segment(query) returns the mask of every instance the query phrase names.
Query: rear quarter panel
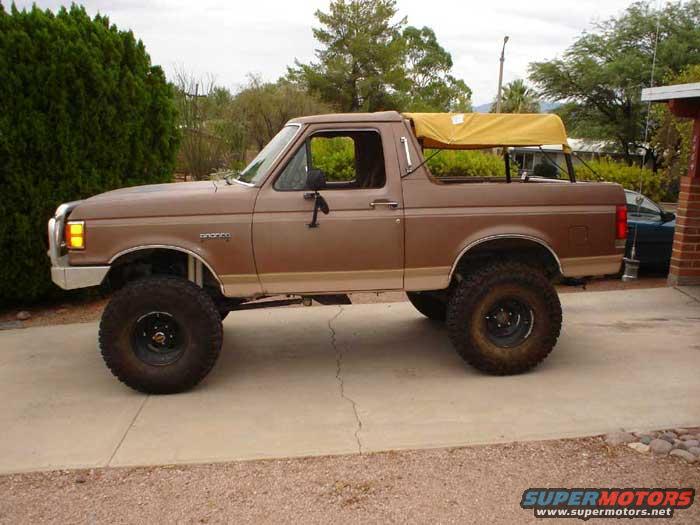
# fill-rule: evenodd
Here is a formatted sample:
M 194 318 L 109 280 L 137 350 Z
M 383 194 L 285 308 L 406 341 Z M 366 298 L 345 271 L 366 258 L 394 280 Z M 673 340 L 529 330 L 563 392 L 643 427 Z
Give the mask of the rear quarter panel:
M 556 254 L 564 276 L 594 275 L 617 272 L 624 248 L 615 246 L 615 222 L 616 206 L 625 202 L 622 188 L 618 185 L 605 183 L 559 183 L 513 182 L 509 184 L 496 182 L 446 184 L 435 182 L 423 172 L 414 174 L 404 179 L 403 191 L 405 204 L 406 252 L 405 288 L 409 290 L 445 288 L 448 284 L 452 268 L 462 253 L 482 240 L 496 236 L 523 236 L 538 240 Z

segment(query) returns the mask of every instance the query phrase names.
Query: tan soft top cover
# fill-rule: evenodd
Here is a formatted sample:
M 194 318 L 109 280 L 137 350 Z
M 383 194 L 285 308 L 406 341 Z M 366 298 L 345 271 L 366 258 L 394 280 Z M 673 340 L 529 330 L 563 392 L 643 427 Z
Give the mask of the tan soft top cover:
M 404 116 L 412 121 L 417 138 L 422 139 L 425 148 L 440 149 L 476 149 L 509 146 L 539 146 L 547 144 L 561 144 L 565 152 L 570 152 L 564 124 L 558 116 L 553 114 L 503 114 L 481 113 L 403 113 Z

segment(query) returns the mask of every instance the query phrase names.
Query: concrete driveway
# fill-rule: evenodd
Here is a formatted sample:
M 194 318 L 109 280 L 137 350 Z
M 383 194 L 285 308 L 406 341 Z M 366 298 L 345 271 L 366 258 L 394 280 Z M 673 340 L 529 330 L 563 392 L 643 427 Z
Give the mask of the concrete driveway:
M 0 469 L 1 473 L 47 469 L 203 462 L 274 457 L 336 454 L 592 435 L 618 429 L 649 429 L 700 424 L 700 289 L 659 288 L 646 290 L 563 294 L 565 322 L 561 340 L 548 360 L 532 373 L 511 377 L 488 377 L 466 366 L 454 352 L 442 326 L 424 319 L 407 303 L 278 309 L 233 313 L 224 323 L 225 341 L 221 359 L 205 383 L 190 393 L 159 397 L 140 395 L 119 384 L 106 370 L 96 349 L 96 323 L 0 331 Z

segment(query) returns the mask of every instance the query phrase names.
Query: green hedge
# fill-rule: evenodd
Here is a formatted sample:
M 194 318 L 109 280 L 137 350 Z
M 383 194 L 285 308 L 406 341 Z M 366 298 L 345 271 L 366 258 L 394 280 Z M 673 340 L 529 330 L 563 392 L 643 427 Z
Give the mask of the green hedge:
M 655 173 L 651 170 L 646 168 L 642 169 L 638 166 L 628 166 L 627 164 L 606 159 L 598 161 L 586 161 L 587 166 L 578 162 L 575 166 L 577 180 L 604 181 L 618 183 L 627 189 L 638 191 L 640 186 L 640 176 L 642 183 L 642 193 L 656 202 L 674 202 L 678 199 L 679 185 L 679 179 L 665 175 L 661 172 Z
M 505 177 L 505 166 L 503 157 L 480 151 L 454 150 L 441 150 L 438 154 L 431 158 L 435 151 L 427 149 L 424 153 L 425 157 L 431 159 L 426 163 L 432 174 L 437 177 Z M 517 163 L 511 161 L 511 175 L 515 178 L 518 173 Z
M 0 307 L 30 302 L 58 290 L 50 281 L 45 224 L 61 202 L 79 199 L 118 187 L 170 180 L 178 144 L 173 93 L 161 69 L 152 65 L 143 45 L 131 32 L 120 31 L 104 17 L 90 18 L 82 7 L 61 8 L 56 14 L 36 8 L 21 12 L 13 6 L 8 13 L 0 3 L 0 251 L 3 260 L 0 266 Z
M 311 150 L 315 165 L 314 167 L 323 171 L 329 181 L 351 181 L 356 177 L 354 161 L 355 156 L 354 147 L 354 141 L 348 137 L 334 137 L 330 138 L 322 137 L 316 137 L 311 142 Z

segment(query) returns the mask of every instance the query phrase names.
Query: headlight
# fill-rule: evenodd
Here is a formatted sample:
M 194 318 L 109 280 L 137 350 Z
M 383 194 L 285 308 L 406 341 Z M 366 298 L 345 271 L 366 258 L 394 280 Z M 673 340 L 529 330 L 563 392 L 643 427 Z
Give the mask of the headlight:
M 81 250 L 85 248 L 85 225 L 84 221 L 68 221 L 66 225 L 65 235 L 67 248 L 73 250 Z

